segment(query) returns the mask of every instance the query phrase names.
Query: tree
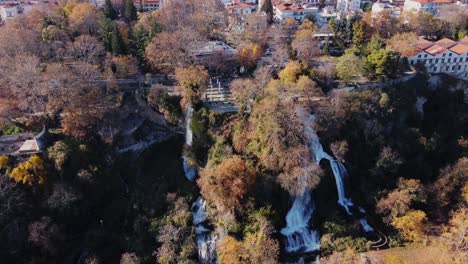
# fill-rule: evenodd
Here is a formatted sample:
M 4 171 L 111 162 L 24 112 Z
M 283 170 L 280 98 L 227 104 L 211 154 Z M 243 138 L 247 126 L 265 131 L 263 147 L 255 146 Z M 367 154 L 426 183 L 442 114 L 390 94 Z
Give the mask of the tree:
M 441 170 L 440 175 L 436 182 L 434 183 L 433 190 L 434 195 L 437 202 L 437 206 L 444 208 L 450 207 L 457 203 L 460 199 L 460 195 L 461 191 L 464 187 L 464 183 L 468 180 L 468 158 L 464 157 L 459 159 L 456 163 Z
M 344 158 L 348 151 L 348 144 L 346 140 L 343 140 L 339 141 L 332 142 L 331 146 L 330 144 L 330 149 L 331 149 L 333 154 L 336 158 L 342 162 L 344 162 Z
M 149 63 L 155 68 L 166 74 L 172 71 L 177 67 L 183 67 L 188 65 L 191 60 L 192 45 L 199 37 L 191 30 L 182 30 L 175 32 L 163 32 L 156 34 L 146 49 L 146 56 Z
M 453 247 L 456 252 L 464 252 L 468 251 L 468 209 L 465 207 L 463 207 L 452 213 L 452 216 L 448 225 L 444 228 L 445 232 L 441 235 L 448 240 L 449 244 Z
M 105 0 L 104 10 L 103 10 L 105 17 L 109 18 L 109 19 L 113 20 L 117 18 L 117 13 L 113 5 L 111 0 Z
M 94 37 L 87 35 L 82 35 L 77 37 L 73 43 L 73 53 L 75 57 L 86 62 L 94 63 L 98 62 L 101 57 L 105 55 L 105 49 L 101 42 Z
M 0 155 L 0 171 L 3 170 L 7 169 L 10 163 L 9 157 L 6 155 Z
M 202 66 L 191 66 L 186 68 L 176 68 L 175 73 L 175 77 L 179 84 L 184 88 L 183 92 L 183 96 L 185 100 L 193 105 L 201 99 L 201 95 L 204 90 L 207 86 L 209 78 L 208 71 Z
M 73 3 L 73 7 L 68 15 L 70 27 L 81 34 L 87 34 L 92 35 L 96 34 L 98 30 L 97 26 L 101 16 L 96 7 L 88 3 Z
M 237 58 L 239 65 L 244 67 L 248 71 L 255 69 L 259 60 L 260 60 L 263 55 L 263 51 L 262 47 L 258 44 L 254 43 L 248 43 L 241 46 Z
M 418 41 L 418 36 L 413 32 L 407 32 L 409 33 L 403 32 L 405 33 L 398 33 L 396 34 L 387 41 L 387 49 L 389 49 L 395 51 L 399 53 L 403 56 L 405 57 L 409 57 L 413 56 L 416 49 L 417 48 L 413 45 Z
M 35 155 L 24 162 L 20 164 L 15 168 L 14 168 L 9 176 L 17 182 L 31 186 L 37 185 L 41 185 L 45 182 L 46 176 L 46 171 L 44 166 L 44 162 L 39 156 Z
M 125 18 L 127 22 L 129 22 L 137 20 L 137 11 L 134 5 L 133 0 L 125 0 L 123 9 L 124 9 L 123 13 L 123 17 Z
M 410 179 L 408 180 L 399 178 L 398 186 L 395 190 L 391 192 L 385 197 L 379 200 L 376 206 L 376 211 L 384 216 L 384 222 L 391 223 L 395 219 L 404 215 L 410 210 L 411 205 L 417 202 L 421 202 L 425 201 L 425 193 L 422 185 L 419 180 Z
M 158 263 L 166 264 L 187 263 L 191 263 L 196 255 L 196 245 L 194 239 L 194 230 L 191 225 L 192 216 L 189 205 L 183 197 L 179 197 L 173 193 L 167 194 L 166 202 L 170 209 L 161 219 L 153 219 L 150 224 L 150 229 L 156 233 L 157 241 L 162 244 L 157 250 L 155 255 Z
M 201 193 L 206 200 L 212 204 L 214 204 L 220 212 L 232 212 L 240 206 L 243 199 L 250 190 L 254 183 L 255 179 L 255 174 L 247 165 L 245 161 L 239 156 L 234 156 L 221 162 L 220 164 L 213 168 L 205 168 L 200 171 L 200 177 L 197 182 L 201 189 Z
M 47 149 L 48 158 L 54 161 L 55 167 L 59 172 L 63 169 L 63 165 L 67 162 L 71 154 L 71 150 L 69 146 L 63 141 L 56 141 L 53 146 L 52 146 Z
M 381 79 L 385 77 L 393 78 L 397 75 L 400 69 L 400 64 L 398 55 L 394 52 L 389 50 L 381 49 L 374 51 L 368 55 L 366 60 L 364 64 L 364 68 L 369 78 L 372 79 L 378 78 Z
M 257 228 L 254 230 L 247 231 L 243 241 L 240 241 L 230 236 L 225 237 L 217 244 L 218 254 L 220 263 L 233 264 L 274 264 L 278 263 L 279 251 L 279 242 L 271 237 L 272 231 L 273 229 L 268 221 L 263 217 L 255 220 Z
M 291 44 L 292 48 L 296 51 L 297 57 L 300 61 L 304 62 L 310 65 L 315 57 L 320 54 L 320 48 L 319 43 L 314 37 L 314 33 L 316 30 L 316 26 L 309 20 L 304 20 L 304 21 L 296 32 L 293 40 Z
M 314 97 L 320 97 L 324 95 L 323 91 L 321 89 L 313 80 L 308 77 L 304 75 L 302 75 L 297 81 L 295 87 L 298 91 L 299 93 L 297 94 L 304 96 L 310 100 Z
M 353 42 L 354 46 L 360 50 L 364 49 L 366 43 L 368 43 L 370 39 L 371 29 L 365 21 L 361 20 L 360 20 L 353 24 Z
M 121 255 L 120 264 L 140 264 L 141 262 L 137 255 L 134 253 L 129 253 L 127 252 Z
M 426 215 L 423 211 L 417 210 L 412 210 L 407 213 L 403 216 L 395 218 L 392 222 L 392 225 L 400 231 L 404 238 L 411 241 L 415 241 L 423 238 L 425 234 L 424 229 L 425 231 L 425 221 L 427 220 Z
M 272 21 L 273 15 L 273 6 L 271 0 L 264 0 L 263 3 L 263 5 L 261 7 L 261 11 L 266 13 L 267 14 L 269 23 L 273 22 Z
M 283 81 L 287 83 L 295 83 L 297 79 L 302 72 L 302 67 L 299 62 L 295 61 L 290 61 L 286 66 L 279 74 L 279 78 Z
M 241 112 L 251 109 L 252 105 L 256 99 L 261 97 L 263 90 L 251 79 L 235 79 L 230 85 L 230 89 L 232 93 Z
M 63 242 L 63 236 L 60 229 L 57 224 L 54 223 L 50 217 L 45 216 L 36 221 L 31 223 L 28 228 L 29 232 L 29 236 L 28 241 L 37 246 L 45 253 L 56 254 L 58 250 L 58 245 Z
M 62 213 L 77 207 L 76 204 L 79 200 L 80 196 L 78 192 L 74 190 L 74 188 L 68 185 L 62 183 L 54 184 L 53 189 L 51 196 L 47 200 L 47 204 L 51 209 Z
M 339 58 L 337 66 L 337 74 L 338 78 L 342 80 L 347 82 L 354 78 L 359 77 L 362 73 L 362 62 L 360 58 L 353 53 L 351 52 L 346 52 L 344 55 Z
M 112 29 L 110 33 L 110 46 L 112 54 L 116 55 L 123 54 L 124 54 L 124 44 L 122 38 L 122 37 L 116 23 L 114 22 L 111 27 Z

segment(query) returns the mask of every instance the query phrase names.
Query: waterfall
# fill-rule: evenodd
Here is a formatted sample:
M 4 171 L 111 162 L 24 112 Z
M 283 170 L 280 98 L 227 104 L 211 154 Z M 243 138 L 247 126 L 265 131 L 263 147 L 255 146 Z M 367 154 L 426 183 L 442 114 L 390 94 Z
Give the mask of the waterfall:
M 310 126 L 306 126 L 306 135 L 311 139 L 310 147 L 312 150 L 314 156 L 314 160 L 318 163 L 323 159 L 327 159 L 330 163 L 330 164 L 336 183 L 338 195 L 338 203 L 345 209 L 347 213 L 351 215 L 350 209 L 353 205 L 351 199 L 346 197 L 344 186 L 344 180 L 347 175 L 347 171 L 343 164 L 331 156 L 323 150 L 323 147 L 320 142 L 318 136 L 312 127 L 315 121 L 315 116 L 311 114 L 309 118 L 310 122 Z
M 189 106 L 188 105 L 187 110 L 185 117 L 186 137 L 186 142 L 185 140 L 186 145 L 190 146 L 192 145 L 193 137 L 193 133 L 190 125 L 193 112 L 193 110 L 191 106 Z
M 186 146 L 191 146 L 193 141 L 193 134 L 192 130 L 190 126 L 192 114 L 193 114 L 193 110 L 191 106 L 188 106 L 185 117 L 185 127 L 186 131 L 185 136 L 185 142 Z M 191 181 L 194 181 L 196 176 L 196 171 L 194 167 L 189 165 L 188 162 L 188 158 L 185 156 L 182 157 L 183 161 L 183 167 L 185 174 L 186 178 Z
M 198 250 L 199 263 L 204 264 L 213 264 L 217 263 L 216 258 L 216 244 L 218 239 L 206 225 L 207 218 L 206 215 L 206 203 L 200 195 L 193 204 L 191 208 L 192 212 L 192 217 L 195 228 L 196 241 Z M 187 109 L 185 117 L 185 124 L 186 128 L 185 141 L 186 146 L 191 147 L 193 140 L 193 134 L 190 126 L 193 109 L 189 106 Z M 184 173 L 187 179 L 193 182 L 196 178 L 196 168 L 188 164 L 188 157 L 182 156 Z
M 206 211 L 206 202 L 199 196 L 192 206 L 192 210 L 193 222 L 195 226 L 196 239 L 198 251 L 199 261 L 202 264 L 211 264 L 216 263 L 216 244 L 218 239 L 217 236 L 213 235 L 211 230 L 207 228 L 204 224 L 207 219 L 205 209 Z
M 313 128 L 313 125 L 315 121 L 315 116 L 311 114 L 309 118 L 310 124 L 305 127 L 306 132 L 306 136 L 308 136 L 311 142 L 309 147 L 313 150 L 314 160 L 318 163 L 323 159 L 327 159 L 330 163 L 331 168 L 336 182 L 338 197 L 338 202 L 346 211 L 350 215 L 352 214 L 350 210 L 354 205 L 350 198 L 346 197 L 345 186 L 344 180 L 348 175 L 347 171 L 344 165 L 340 162 L 324 151 L 323 147 L 320 142 L 317 134 Z M 373 232 L 374 230 L 367 222 L 366 218 L 361 218 L 359 221 L 361 226 L 365 232 Z M 365 212 L 364 208 L 359 207 L 359 211 L 364 214 Z
M 281 230 L 281 234 L 286 237 L 286 251 L 290 253 L 294 252 L 298 252 L 302 253 L 315 251 L 320 249 L 320 240 L 318 232 L 314 230 L 309 230 L 309 222 L 315 209 L 315 205 L 310 194 L 307 190 L 303 195 L 295 196 L 293 204 L 286 217 L 286 227 Z

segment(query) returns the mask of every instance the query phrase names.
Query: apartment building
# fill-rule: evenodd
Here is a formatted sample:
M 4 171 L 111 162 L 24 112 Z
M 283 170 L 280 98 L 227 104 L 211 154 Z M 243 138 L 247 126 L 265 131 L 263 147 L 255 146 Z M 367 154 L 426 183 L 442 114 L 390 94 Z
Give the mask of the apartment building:
M 438 11 L 441 6 L 454 4 L 453 3 L 456 1 L 452 0 L 405 0 L 404 5 L 404 11 L 409 11 L 413 12 L 426 13 L 438 14 Z
M 316 7 L 305 8 L 302 6 L 286 2 L 281 2 L 273 5 L 274 13 L 274 17 L 276 21 L 282 22 L 286 20 L 286 19 L 293 18 L 298 21 L 301 22 L 308 16 L 315 16 L 316 13 L 318 13 L 318 8 Z
M 461 79 L 468 80 L 468 35 L 459 41 L 456 41 L 446 38 L 433 42 L 421 39 L 415 44 L 415 50 L 414 55 L 408 57 L 409 65 L 424 65 L 426 68 L 428 73 L 444 73 Z
M 362 0 L 337 0 L 336 8 L 337 12 L 342 13 L 347 13 L 359 10 L 360 9 L 361 1 Z

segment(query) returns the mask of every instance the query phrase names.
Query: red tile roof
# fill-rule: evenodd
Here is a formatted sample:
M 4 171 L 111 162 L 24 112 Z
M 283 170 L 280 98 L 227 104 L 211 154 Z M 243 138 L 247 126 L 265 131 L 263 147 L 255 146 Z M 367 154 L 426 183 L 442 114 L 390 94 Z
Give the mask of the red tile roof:
M 289 10 L 293 11 L 298 10 L 303 10 L 304 8 L 300 6 L 294 5 L 290 3 L 280 3 L 275 7 L 281 11 Z
M 462 44 L 460 43 L 450 48 L 450 50 L 460 55 L 460 54 L 467 53 L 468 51 L 468 45 Z
M 444 52 L 447 51 L 447 48 L 444 47 L 437 44 L 435 45 L 434 45 L 426 49 L 425 52 L 426 52 L 434 56 L 435 56 Z

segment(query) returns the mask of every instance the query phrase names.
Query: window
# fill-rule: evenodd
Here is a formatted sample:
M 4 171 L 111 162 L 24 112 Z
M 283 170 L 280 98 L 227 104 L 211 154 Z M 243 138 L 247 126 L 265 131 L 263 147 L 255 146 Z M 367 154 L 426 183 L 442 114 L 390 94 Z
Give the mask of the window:
M 452 66 L 452 73 L 455 69 L 455 66 Z
M 427 54 L 426 55 L 425 53 L 424 58 L 427 58 Z
M 443 56 L 444 58 L 446 54 L 444 52 Z
M 452 53 L 449 53 L 450 58 L 452 55 Z
M 446 71 L 449 71 L 449 66 L 446 66 Z
M 444 63 L 445 61 L 445 59 L 442 59 L 441 63 Z
M 451 62 L 451 58 L 448 58 L 448 61 L 446 62 L 450 63 Z
M 434 71 L 437 72 L 438 68 L 436 67 L 435 66 Z
M 461 69 L 461 65 L 458 66 L 458 71 L 462 70 Z
M 421 58 L 421 54 L 420 53 L 417 57 L 417 58 Z
M 432 59 L 429 59 L 429 63 L 431 64 L 432 63 Z
M 439 59 L 436 59 L 435 62 L 436 64 L 439 63 Z

